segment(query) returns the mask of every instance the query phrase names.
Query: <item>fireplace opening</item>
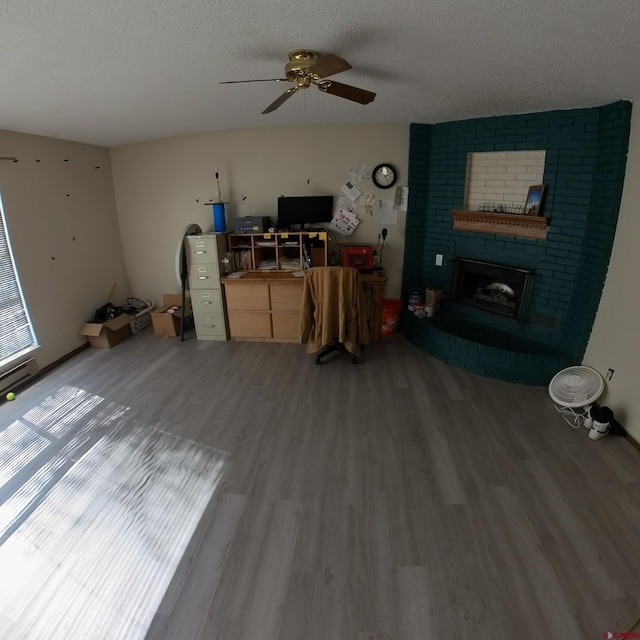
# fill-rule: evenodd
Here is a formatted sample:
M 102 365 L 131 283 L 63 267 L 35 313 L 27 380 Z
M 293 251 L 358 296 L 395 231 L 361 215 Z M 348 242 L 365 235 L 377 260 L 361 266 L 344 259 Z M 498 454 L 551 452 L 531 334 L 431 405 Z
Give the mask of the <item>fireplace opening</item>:
M 533 279 L 533 272 L 527 269 L 475 260 L 456 258 L 455 263 L 455 271 L 453 301 L 519 321 L 524 317 Z

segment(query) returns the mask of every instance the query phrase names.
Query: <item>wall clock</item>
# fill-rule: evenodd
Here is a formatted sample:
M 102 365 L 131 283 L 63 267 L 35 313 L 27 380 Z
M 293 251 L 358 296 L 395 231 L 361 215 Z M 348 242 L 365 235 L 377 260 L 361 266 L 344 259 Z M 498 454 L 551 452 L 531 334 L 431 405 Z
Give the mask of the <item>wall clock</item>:
M 388 163 L 383 163 L 378 165 L 373 169 L 372 178 L 374 185 L 382 189 L 387 189 L 392 187 L 397 182 L 397 172 L 395 168 Z

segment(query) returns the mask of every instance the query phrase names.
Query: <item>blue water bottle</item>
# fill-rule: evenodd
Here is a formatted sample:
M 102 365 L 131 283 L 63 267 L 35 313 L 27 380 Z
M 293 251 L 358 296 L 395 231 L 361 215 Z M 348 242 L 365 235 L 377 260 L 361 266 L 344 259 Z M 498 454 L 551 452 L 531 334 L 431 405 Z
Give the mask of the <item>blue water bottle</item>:
M 218 203 L 213 203 L 213 228 L 215 232 L 219 233 L 226 232 L 225 204 L 221 202 L 216 202 Z
M 213 226 L 214 232 L 221 233 L 226 232 L 225 204 L 222 201 L 222 197 L 220 189 L 220 186 L 218 169 L 216 167 L 215 172 L 216 185 L 217 187 L 216 199 L 214 203 L 212 203 L 213 209 Z

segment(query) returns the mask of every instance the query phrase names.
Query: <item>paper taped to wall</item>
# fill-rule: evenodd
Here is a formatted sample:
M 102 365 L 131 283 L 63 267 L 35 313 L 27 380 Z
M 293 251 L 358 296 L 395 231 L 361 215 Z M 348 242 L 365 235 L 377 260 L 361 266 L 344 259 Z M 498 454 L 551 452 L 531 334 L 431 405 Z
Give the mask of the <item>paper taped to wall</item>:
M 331 230 L 332 230 L 343 236 L 347 236 L 351 235 L 359 223 L 358 218 L 352 213 L 343 209 L 340 209 L 333 218 L 330 225 Z
M 354 186 L 351 182 L 346 182 L 340 189 L 349 197 L 351 201 L 357 200 L 361 195 L 361 191 Z
M 393 224 L 397 224 L 397 212 L 394 206 L 394 200 L 389 200 L 387 201 L 380 201 L 380 221 L 379 221 L 381 225 L 386 224 L 388 225 Z

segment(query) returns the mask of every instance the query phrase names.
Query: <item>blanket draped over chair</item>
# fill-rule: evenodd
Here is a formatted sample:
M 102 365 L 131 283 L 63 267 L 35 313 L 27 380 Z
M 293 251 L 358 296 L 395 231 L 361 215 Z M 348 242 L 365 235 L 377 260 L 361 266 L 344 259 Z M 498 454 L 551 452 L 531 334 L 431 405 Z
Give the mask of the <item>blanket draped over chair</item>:
M 306 272 L 303 289 L 301 320 L 301 342 L 307 344 L 307 353 L 314 353 L 336 340 L 345 346 L 350 353 L 357 356 L 368 338 L 367 317 L 362 290 L 357 269 L 350 267 L 337 267 L 313 267 Z

